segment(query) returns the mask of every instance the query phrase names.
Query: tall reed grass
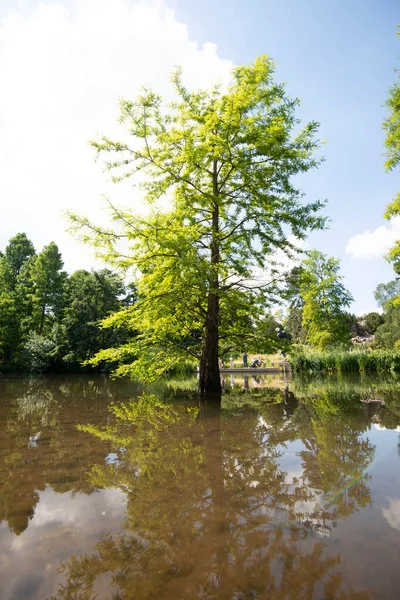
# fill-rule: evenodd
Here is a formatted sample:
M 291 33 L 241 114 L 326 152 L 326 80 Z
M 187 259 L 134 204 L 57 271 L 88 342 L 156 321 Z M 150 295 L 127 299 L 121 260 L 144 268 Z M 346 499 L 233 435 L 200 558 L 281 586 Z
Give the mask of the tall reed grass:
M 332 350 L 331 352 L 309 353 L 305 352 L 295 353 L 290 357 L 290 361 L 293 372 L 300 373 L 345 373 L 349 372 L 372 373 L 400 372 L 400 351 L 375 350 L 370 352 L 360 351 L 351 352 L 345 351 Z

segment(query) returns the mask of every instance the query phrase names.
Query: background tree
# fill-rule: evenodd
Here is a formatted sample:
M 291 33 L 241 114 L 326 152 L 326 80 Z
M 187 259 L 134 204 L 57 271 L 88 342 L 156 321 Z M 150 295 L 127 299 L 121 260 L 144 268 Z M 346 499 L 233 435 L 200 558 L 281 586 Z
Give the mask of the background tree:
M 293 342 L 298 343 L 304 343 L 306 339 L 307 333 L 306 329 L 303 325 L 303 313 L 304 301 L 301 294 L 301 288 L 300 286 L 303 267 L 296 266 L 289 272 L 286 282 L 286 287 L 284 293 L 285 298 L 288 302 L 288 310 L 287 315 L 284 321 L 284 328 L 291 334 Z
M 63 263 L 61 255 L 56 244 L 52 241 L 49 245 L 45 246 L 40 253 L 27 263 L 27 275 L 31 285 L 30 299 L 32 312 L 31 317 L 32 329 L 40 335 L 44 334 L 45 326 L 51 327 L 58 312 L 61 311 L 64 291 L 64 286 L 68 275 L 62 271 Z
M 349 344 L 350 338 L 350 333 L 344 309 L 350 305 L 353 300 L 352 296 L 342 283 L 343 277 L 339 275 L 340 264 L 338 260 L 315 250 L 307 252 L 307 257 L 302 263 L 302 268 L 300 280 L 300 293 L 304 303 L 303 308 L 303 326 L 307 327 L 307 341 L 312 345 L 322 349 L 335 344 Z
M 56 324 L 46 335 L 42 335 L 33 330 L 29 332 L 24 343 L 23 349 L 21 353 L 20 363 L 23 368 L 30 371 L 42 373 L 48 371 L 61 371 L 65 367 L 62 363 L 61 357 L 62 349 L 62 340 L 59 334 L 59 329 Z
M 258 354 L 259 353 L 273 354 L 283 345 L 277 337 L 277 330 L 280 326 L 280 324 L 273 314 L 267 311 L 264 315 L 257 318 L 256 324 L 253 327 L 253 337 L 246 335 L 246 346 L 247 352 Z
M 363 316 L 361 321 L 367 333 L 371 335 L 374 335 L 378 327 L 384 323 L 384 319 L 382 315 L 376 312 L 371 312 L 364 315 Z
M 374 296 L 377 303 L 382 309 L 385 309 L 386 304 L 396 299 L 400 294 L 400 279 L 396 279 L 386 283 L 382 283 L 377 286 L 374 293 Z
M 153 208 L 148 218 L 110 206 L 115 229 L 102 229 L 91 225 L 87 219 L 74 217 L 75 225 L 84 229 L 83 238 L 97 246 L 99 253 L 113 265 L 134 267 L 138 273 L 139 302 L 131 309 L 107 323 L 129 321 L 132 327 L 141 329 L 140 342 L 141 356 L 130 372 L 142 375 L 156 364 L 165 367 L 181 360 L 185 354 L 200 359 L 200 387 L 202 391 L 220 392 L 218 357 L 223 343 L 224 349 L 235 344 L 246 328 L 241 326 L 241 319 L 247 320 L 249 309 L 256 320 L 260 308 L 271 302 L 276 274 L 272 257 L 277 248 L 290 255 L 295 251 L 290 234 L 303 240 L 307 230 L 322 228 L 324 220 L 318 215 L 322 202 L 304 203 L 300 191 L 293 186 L 292 177 L 319 165 L 315 153 L 319 146 L 316 136 L 318 124 L 311 121 L 301 130 L 295 112 L 299 102 L 288 97 L 283 85 L 275 83 L 273 62 L 264 55 L 251 64 L 233 70 L 233 81 L 226 91 L 219 86 L 210 91 L 189 92 L 182 84 L 180 70 L 172 78 L 177 101 L 168 107 L 163 106 L 160 97 L 152 91 L 144 90 L 136 101 L 122 100 L 120 121 L 128 126 L 131 142 L 118 142 L 106 137 L 92 143 L 98 153 L 111 155 L 105 167 L 115 173 L 114 181 L 139 175 L 146 199 Z M 122 257 L 117 243 L 121 236 L 129 241 L 129 255 Z M 163 211 L 156 202 L 168 193 L 171 210 Z M 255 269 L 264 269 L 269 263 L 269 274 L 262 282 Z
M 17 235 L 10 239 L 8 244 L 5 249 L 4 256 L 9 272 L 11 289 L 15 290 L 20 273 L 27 260 L 31 257 L 35 255 L 35 250 L 33 244 L 27 237 L 25 233 L 18 233 Z
M 378 285 L 374 293 L 375 299 L 377 303 L 384 311 L 382 318 L 383 322 L 378 326 L 375 332 L 375 336 L 374 345 L 384 349 L 392 349 L 399 346 L 400 334 L 400 305 L 399 301 L 400 293 L 400 279 L 395 279 L 386 283 L 382 283 Z
M 123 332 L 114 328 L 99 328 L 99 322 L 105 317 L 121 308 L 121 299 L 125 291 L 121 277 L 107 269 L 89 272 L 84 270 L 77 271 L 70 276 L 65 287 L 65 305 L 63 311 L 62 325 L 64 330 L 65 342 L 68 352 L 64 358 L 67 362 L 80 363 L 89 360 L 94 354 L 102 349 L 117 345 L 124 341 Z M 128 302 L 132 302 L 134 291 L 130 288 Z
M 378 327 L 375 333 L 375 337 L 374 344 L 385 349 L 392 349 L 395 347 L 399 347 L 400 333 L 400 306 L 389 302 L 386 306 L 386 310 L 384 316 L 384 323 Z
M 133 283 L 124 288 L 121 277 L 106 269 L 99 271 L 78 271 L 69 277 L 62 270 L 63 262 L 56 243 L 51 243 L 38 254 L 25 234 L 21 233 L 11 238 L 4 251 L 0 253 L 0 355 L 2 370 L 9 369 L 40 371 L 81 370 L 83 362 L 102 349 L 120 344 L 137 334 L 122 327 L 106 329 L 100 327 L 101 319 L 122 308 L 132 307 L 137 299 L 137 290 Z M 101 364 L 102 370 L 107 365 Z
M 20 332 L 17 315 L 17 308 L 14 296 L 8 287 L 7 282 L 7 273 L 3 259 L 0 259 L 0 345 L 1 361 L 4 366 L 10 359 L 12 351 L 14 345 L 18 344 Z
M 32 243 L 23 232 L 11 238 L 0 258 L 0 346 L 1 358 L 3 366 L 18 359 L 18 354 L 23 338 L 23 323 L 26 316 L 26 306 L 20 293 L 20 288 L 19 284 L 22 272 L 25 266 L 34 255 L 35 251 Z

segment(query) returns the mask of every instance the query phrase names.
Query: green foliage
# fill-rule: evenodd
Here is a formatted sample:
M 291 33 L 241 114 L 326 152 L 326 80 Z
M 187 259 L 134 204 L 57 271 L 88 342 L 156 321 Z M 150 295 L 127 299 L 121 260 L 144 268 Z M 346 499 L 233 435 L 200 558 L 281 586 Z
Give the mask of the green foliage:
M 278 349 L 282 347 L 282 342 L 277 337 L 277 329 L 279 328 L 280 324 L 272 314 L 267 312 L 263 315 L 257 315 L 257 318 L 250 324 L 248 333 L 245 337 L 246 341 L 246 350 L 248 353 L 259 354 L 274 354 Z
M 292 355 L 290 359 L 292 370 L 296 373 L 335 373 L 358 372 L 376 373 L 395 372 L 400 371 L 400 352 L 396 351 L 375 350 L 370 352 L 360 351 L 348 352 L 336 350 L 329 352 L 299 352 Z
M 288 311 L 288 314 L 284 322 L 284 327 L 290 334 L 292 336 L 293 342 L 303 344 L 301 343 L 305 343 L 307 334 L 306 330 L 303 326 L 303 313 L 302 308 L 290 307 Z
M 67 274 L 62 271 L 63 263 L 60 253 L 56 244 L 52 241 L 49 245 L 45 246 L 41 252 L 26 263 L 26 274 L 23 273 L 26 277 L 24 282 L 27 287 L 27 299 L 31 306 L 30 325 L 40 336 L 51 328 L 58 313 L 61 309 L 63 299 L 64 287 L 67 278 Z
M 384 309 L 388 303 L 396 299 L 400 294 L 400 279 L 396 279 L 386 283 L 382 283 L 377 286 L 375 290 L 374 295 L 376 301 L 379 306 Z
M 389 302 L 385 304 L 386 310 L 384 316 L 384 323 L 379 326 L 375 333 L 375 338 L 374 342 L 378 347 L 390 350 L 399 346 L 400 334 L 400 306 L 392 302 Z
M 65 286 L 63 313 L 61 322 L 64 329 L 65 345 L 69 352 L 63 358 L 69 363 L 81 363 L 87 361 L 96 353 L 105 348 L 120 344 L 124 339 L 123 331 L 113 328 L 106 329 L 99 327 L 99 322 L 111 313 L 120 309 L 121 305 L 120 299 L 125 291 L 121 277 L 106 269 L 90 272 L 83 270 L 77 271 L 70 276 Z
M 285 329 L 291 334 L 293 342 L 298 343 L 304 343 L 307 336 L 307 329 L 303 325 L 303 315 L 304 301 L 301 294 L 301 281 L 304 268 L 296 266 L 292 269 L 287 278 L 285 290 L 284 294 L 289 303 L 287 316 L 284 322 Z
M 350 333 L 344 308 L 349 306 L 353 300 L 352 296 L 342 283 L 342 278 L 339 274 L 340 264 L 338 260 L 327 256 L 316 250 L 307 252 L 307 258 L 303 261 L 299 285 L 301 298 L 303 302 L 303 313 L 302 324 L 307 330 L 307 341 L 313 346 L 323 349 L 336 345 L 345 345 L 350 343 Z
M 390 89 L 388 95 L 386 102 L 386 107 L 388 110 L 388 114 L 383 123 L 383 128 L 386 133 L 385 141 L 386 157 L 385 167 L 389 172 L 400 164 L 400 76 L 398 76 L 396 81 Z M 400 27 L 397 35 L 400 37 Z
M 363 325 L 368 334 L 374 335 L 378 327 L 384 323 L 384 319 L 382 315 L 376 312 L 372 312 L 365 314 L 362 318 Z
M 4 252 L 4 257 L 9 269 L 10 277 L 10 281 L 12 289 L 15 289 L 19 275 L 23 267 L 28 259 L 34 256 L 35 252 L 33 244 L 27 237 L 25 233 L 20 233 L 9 240 L 9 242 Z
M 113 227 L 106 229 L 94 226 L 86 218 L 72 217 L 73 222 L 85 241 L 94 245 L 100 255 L 112 265 L 125 268 L 133 266 L 138 275 L 138 301 L 135 307 L 105 321 L 103 325 L 122 325 L 141 332 L 136 342 L 114 352 L 113 358 L 123 359 L 130 355 L 141 356 L 132 366 L 119 370 L 147 379 L 182 361 L 188 355 L 201 361 L 201 379 L 219 387 L 218 355 L 232 348 L 241 349 L 253 336 L 259 318 L 264 319 L 265 310 L 278 292 L 273 254 L 278 249 L 291 256 L 296 250 L 289 234 L 304 240 L 307 231 L 322 228 L 325 220 L 319 215 L 322 202 L 304 203 L 301 192 L 292 184 L 292 177 L 318 166 L 317 122 L 310 122 L 301 130 L 295 114 L 299 101 L 287 96 L 284 86 L 275 82 L 273 62 L 265 55 L 249 65 L 236 68 L 233 72 L 233 81 L 227 91 L 218 86 L 210 91 L 190 92 L 184 87 L 179 70 L 171 77 L 177 101 L 166 107 L 160 97 L 147 89 L 134 101 L 123 99 L 120 103 L 120 122 L 127 126 L 131 139 L 130 144 L 105 137 L 91 143 L 99 154 L 108 156 L 106 167 L 116 182 L 126 178 L 137 177 L 151 210 L 149 217 L 110 205 Z M 166 211 L 158 201 L 167 194 L 169 206 Z M 128 249 L 122 257 L 119 241 L 122 236 Z M 264 279 L 256 275 L 261 269 L 267 270 Z
M 370 424 L 360 403 L 346 408 L 345 416 L 336 406 L 333 395 L 326 394 L 319 401 L 306 398 L 296 410 L 296 399 L 289 418 L 287 403 L 275 403 L 272 395 L 243 409 L 232 403 L 227 411 L 213 410 L 203 402 L 199 408 L 188 410 L 183 404 L 162 401 L 156 395 L 146 395 L 114 407 L 107 427 L 89 425 L 78 428 L 96 440 L 109 443 L 115 459 L 112 464 L 95 464 L 88 474 L 89 484 L 98 489 L 119 489 L 126 499 L 126 514 L 119 533 L 104 535 L 90 552 L 80 557 L 73 556 L 61 564 L 63 579 L 55 598 L 93 598 L 105 574 L 111 596 L 116 598 L 150 600 L 169 596 L 183 599 L 252 597 L 287 598 L 289 589 L 291 598 L 312 598 L 320 589 L 322 596 L 334 600 L 367 599 L 369 595 L 342 589 L 342 581 L 335 571 L 341 558 L 331 555 L 320 534 L 329 535 L 338 523 L 372 502 L 367 469 L 374 457 L 374 447 L 365 434 Z M 295 453 L 302 465 L 299 476 L 284 470 L 281 459 L 287 445 L 302 439 Z
M 43 372 L 50 370 L 56 361 L 58 357 L 59 350 L 55 341 L 52 339 L 39 334 L 34 331 L 30 331 L 28 338 L 24 345 L 24 349 L 26 356 L 25 361 L 25 365 L 30 371 Z
M 136 334 L 123 327 L 106 329 L 100 327 L 100 321 L 115 311 L 133 306 L 137 298 L 135 286 L 131 284 L 125 289 L 121 277 L 106 269 L 90 272 L 79 270 L 69 277 L 62 270 L 63 265 L 62 258 L 55 243 L 48 244 L 38 255 L 25 234 L 19 234 L 11 239 L 4 252 L 0 254 L 0 355 L 2 363 L 1 369 L 23 369 L 42 372 L 52 370 L 80 370 L 84 362 L 101 350 L 125 342 Z M 101 368 L 108 368 L 102 361 Z
M 17 315 L 17 309 L 14 297 L 4 286 L 0 295 L 0 351 L 3 365 L 8 362 L 12 353 L 13 345 L 18 344 L 19 340 L 19 331 Z M 2 286 L 2 278 L 0 272 L 0 286 Z
M 11 238 L 4 252 L 0 257 L 0 346 L 1 358 L 3 366 L 13 362 L 17 359 L 23 336 L 23 324 L 26 317 L 27 313 L 20 290 L 20 282 L 24 268 L 34 255 L 34 249 L 32 243 L 27 238 L 25 234 L 17 234 L 15 237 Z
M 389 91 L 386 103 L 388 114 L 383 123 L 383 128 L 386 134 L 385 141 L 385 151 L 386 158 L 385 167 L 387 171 L 391 171 L 400 165 L 400 77 L 398 74 L 397 79 Z M 398 275 L 400 272 L 400 240 L 396 242 L 387 255 L 388 260 L 393 263 L 394 270 Z M 387 207 L 384 215 L 387 220 L 400 214 L 400 193 L 398 193 L 391 203 Z M 397 35 L 400 37 L 400 29 Z

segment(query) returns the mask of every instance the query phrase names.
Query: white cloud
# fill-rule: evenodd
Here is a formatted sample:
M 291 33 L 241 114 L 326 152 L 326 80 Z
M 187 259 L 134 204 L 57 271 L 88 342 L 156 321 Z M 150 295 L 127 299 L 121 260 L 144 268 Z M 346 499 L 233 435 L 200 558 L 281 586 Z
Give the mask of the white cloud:
M 99 133 L 114 134 L 119 128 L 116 122 L 118 98 L 122 96 L 135 98 L 141 85 L 151 85 L 164 96 L 169 95 L 169 74 L 177 64 L 183 66 L 185 83 L 190 87 L 198 88 L 212 85 L 217 80 L 228 81 L 232 66 L 231 61 L 221 59 L 214 44 L 208 43 L 200 47 L 190 37 L 186 25 L 177 21 L 174 13 L 162 1 L 100 0 L 45 0 L 32 9 L 20 4 L 0 22 L 0 190 L 0 249 L 16 231 L 26 231 L 38 248 L 52 240 L 59 244 L 68 269 L 91 266 L 92 262 L 87 249 L 77 244 L 70 235 L 65 233 L 66 222 L 62 215 L 65 209 L 72 209 L 102 220 L 100 193 L 109 193 L 118 203 L 138 207 L 140 197 L 129 182 L 116 186 L 107 183 L 99 165 L 93 163 L 94 155 L 87 142 Z
M 305 258 L 303 253 L 309 249 L 308 243 L 304 240 L 299 239 L 293 235 L 289 235 L 288 238 L 289 242 L 294 246 L 295 252 L 292 256 L 288 256 L 284 251 L 279 249 L 275 253 L 274 258 L 280 266 L 283 273 L 289 271 L 296 266 Z
M 380 226 L 373 230 L 368 230 L 349 239 L 346 246 L 346 253 L 353 258 L 379 258 L 384 256 L 396 241 L 400 239 L 400 217 L 393 217 L 387 225 Z
M 304 253 L 308 247 L 308 243 L 292 235 L 288 235 L 288 239 L 295 249 L 290 255 L 287 254 L 281 249 L 276 250 L 270 257 L 271 261 L 266 263 L 263 268 L 257 266 L 252 268 L 252 278 L 245 281 L 245 285 L 254 286 L 266 285 L 278 276 L 278 277 L 282 277 L 288 273 L 304 259 Z
M 55 494 L 52 489 L 46 488 L 45 492 L 40 492 L 40 500 L 36 508 L 31 527 L 59 526 L 70 527 L 82 527 L 95 522 L 104 517 L 108 519 L 122 519 L 125 514 L 126 506 L 126 495 L 119 489 L 107 489 L 95 492 L 91 495 L 77 494 L 73 497 L 67 494 Z M 23 538 L 16 538 L 17 541 Z
M 387 428 L 379 424 L 375 423 L 374 426 L 376 430 L 381 431 L 387 431 Z M 394 429 L 390 429 L 394 431 L 400 432 L 400 426 L 398 426 Z M 400 504 L 400 501 L 399 502 Z
M 396 529 L 400 530 L 400 500 L 392 498 L 386 498 L 389 503 L 389 507 L 382 510 L 384 518 L 386 519 L 390 526 Z
M 72 554 L 79 556 L 93 553 L 95 545 L 106 533 L 117 534 L 121 531 L 121 524 L 126 515 L 126 496 L 118 489 L 103 490 L 87 495 L 83 494 L 57 493 L 50 488 L 38 492 L 40 498 L 34 514 L 26 530 L 19 535 L 12 534 L 5 524 L 0 525 L 0 570 L 2 583 L 1 596 L 2 600 L 10 600 L 27 597 L 27 590 L 34 590 L 34 598 L 47 598 L 56 594 L 58 586 L 63 580 L 63 576 L 58 573 L 61 561 L 68 561 Z M 99 592 L 99 597 L 107 597 L 107 582 L 104 582 L 104 594 Z

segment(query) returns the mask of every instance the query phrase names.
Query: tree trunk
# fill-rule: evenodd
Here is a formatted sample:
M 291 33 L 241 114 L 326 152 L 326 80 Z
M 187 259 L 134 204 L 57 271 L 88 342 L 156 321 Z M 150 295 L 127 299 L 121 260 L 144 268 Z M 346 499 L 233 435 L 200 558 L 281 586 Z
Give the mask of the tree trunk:
M 212 237 L 210 247 L 210 277 L 207 310 L 207 314 L 205 322 L 205 334 L 202 355 L 200 361 L 199 383 L 201 393 L 214 394 L 220 395 L 221 391 L 221 383 L 220 379 L 218 355 L 219 335 L 219 285 L 218 266 L 220 259 L 219 234 L 218 179 L 218 168 L 217 161 L 214 159 L 213 168 L 213 186 L 214 202 L 212 220 Z
M 208 298 L 208 302 L 205 337 L 202 354 L 200 362 L 200 389 L 201 393 L 221 394 L 221 387 L 218 358 L 218 347 L 219 335 L 218 330 L 219 308 L 219 300 L 218 295 L 210 291 Z

